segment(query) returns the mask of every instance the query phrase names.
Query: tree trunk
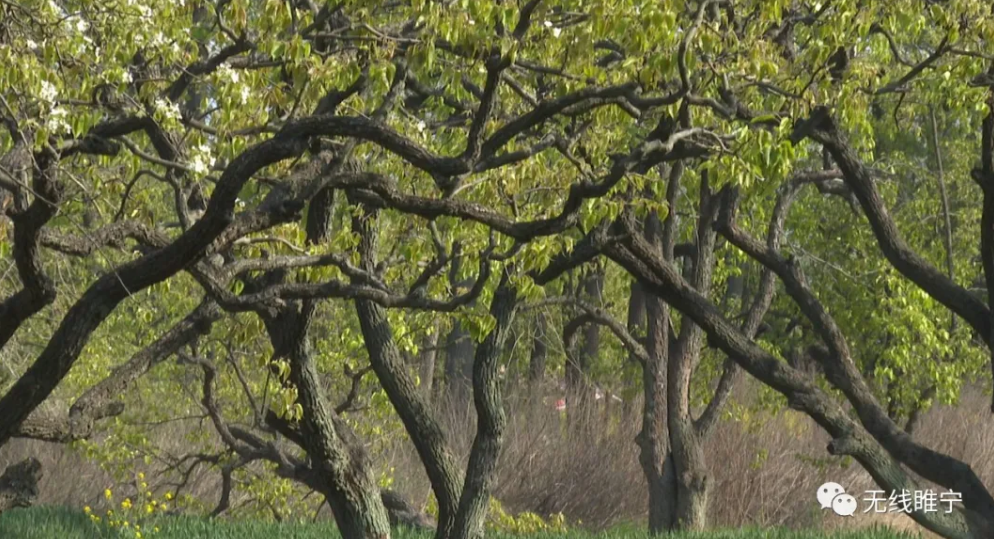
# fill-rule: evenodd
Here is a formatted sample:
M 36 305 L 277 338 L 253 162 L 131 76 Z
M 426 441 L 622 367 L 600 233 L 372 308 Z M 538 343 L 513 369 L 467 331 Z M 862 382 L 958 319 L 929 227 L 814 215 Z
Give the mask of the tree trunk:
M 505 272 L 492 300 L 490 313 L 496 320 L 496 324 L 478 348 L 474 359 L 473 378 L 474 402 L 478 418 L 476 435 L 471 451 L 457 516 L 452 535 L 452 539 L 478 539 L 483 537 L 485 519 L 491 491 L 496 478 L 497 461 L 502 447 L 506 422 L 498 371 L 499 357 L 511 325 L 517 299 L 516 291 L 509 283 L 509 273 Z
M 530 357 L 528 376 L 529 382 L 534 383 L 542 381 L 546 368 L 546 363 L 548 355 L 548 345 L 546 341 L 548 321 L 544 312 L 540 311 L 536 314 L 535 325 L 535 333 L 532 340 L 533 344 Z
M 276 357 L 286 357 L 290 363 L 290 381 L 295 385 L 303 412 L 300 422 L 300 431 L 309 457 L 325 479 L 323 492 L 332 508 L 338 527 L 344 539 L 385 539 L 390 537 L 389 521 L 371 465 L 370 460 L 361 442 L 347 425 L 328 408 L 314 362 L 310 342 L 306 335 L 315 306 L 311 299 L 298 304 L 291 304 L 273 318 L 264 317 Z
M 265 326 L 274 350 L 274 359 L 287 359 L 290 365 L 290 381 L 297 389 L 297 399 L 303 413 L 299 423 L 299 439 L 319 477 L 318 486 L 331 507 L 343 539 L 389 539 L 390 525 L 370 459 L 362 443 L 347 424 L 328 405 L 314 361 L 309 332 L 316 308 L 316 299 L 288 302 L 274 313 L 266 310 L 257 311 Z M 307 240 L 309 244 L 317 244 L 328 239 L 330 221 L 329 217 L 334 199 L 334 192 L 325 192 L 312 202 L 307 224 Z M 284 274 L 270 271 L 266 280 L 284 280 Z
M 393 337 L 385 311 L 382 307 L 368 300 L 356 300 L 356 307 L 365 343 L 373 369 L 405 427 L 425 468 L 439 507 L 438 526 L 436 536 L 440 539 L 447 537 L 454 521 L 460 492 L 456 476 L 454 460 L 447 447 L 445 437 L 441 427 L 431 413 L 422 395 L 405 369 Z
M 583 326 L 582 342 L 579 352 L 574 355 L 575 360 L 568 362 L 565 375 L 567 390 L 575 405 L 583 406 L 589 399 L 586 398 L 590 384 L 587 379 L 587 373 L 591 365 L 599 355 L 600 347 L 600 325 L 591 323 Z M 596 305 L 600 304 L 604 285 L 604 273 L 602 268 L 593 268 L 582 277 L 578 292 L 580 296 L 590 303 Z
M 654 295 L 645 298 L 647 325 L 646 345 L 649 362 L 643 366 L 643 385 L 644 399 L 642 417 L 642 427 L 637 439 L 640 449 L 640 461 L 649 489 L 649 530 L 653 535 L 671 530 L 675 521 L 677 495 L 673 462 L 668 452 L 667 381 L 667 365 L 669 350 L 669 307 Z M 656 220 L 648 226 L 659 227 Z
M 668 435 L 666 403 L 668 342 L 669 338 L 668 307 L 656 297 L 648 297 L 646 301 L 648 325 L 647 334 L 647 349 L 649 362 L 643 367 L 643 379 L 644 399 L 642 417 L 642 427 L 637 439 L 640 450 L 640 462 L 648 485 L 649 497 L 649 531 L 653 534 L 663 533 L 671 529 L 675 521 L 677 495 L 673 462 L 668 452 Z
M 688 402 L 689 379 L 692 372 L 677 365 L 684 362 L 671 358 L 668 378 L 669 400 L 668 404 L 669 414 L 668 420 L 670 448 L 671 452 L 667 459 L 672 461 L 675 474 L 676 492 L 675 519 L 672 523 L 672 529 L 700 531 L 706 529 L 707 517 L 707 508 L 710 485 L 710 471 L 706 463 L 700 438 L 695 429 L 689 408 L 684 405 Z
M 430 328 L 431 333 L 425 336 L 421 344 L 421 352 L 419 360 L 418 369 L 421 390 L 426 400 L 431 401 L 433 395 L 436 360 L 438 355 L 439 329 L 439 325 L 436 319 L 432 324 Z
M 391 526 L 402 526 L 415 529 L 422 532 L 435 531 L 437 524 L 431 517 L 412 505 L 402 496 L 397 492 L 387 489 L 382 489 L 380 493 L 382 501 L 387 511 Z
M 470 397 L 472 381 L 473 359 L 475 346 L 470 332 L 458 321 L 453 321 L 453 325 L 445 338 L 445 390 L 446 400 L 444 404 L 454 410 L 464 410 L 468 405 Z M 461 266 L 461 246 L 457 241 L 453 245 L 452 260 L 448 276 L 450 285 L 453 289 L 460 289 L 468 285 L 467 281 L 458 277 Z
M 439 423 L 433 415 L 422 392 L 417 387 L 407 370 L 395 341 L 385 308 L 371 301 L 356 299 L 355 304 L 365 345 L 373 369 L 412 441 L 424 467 L 438 504 L 438 524 L 435 537 L 441 539 L 449 537 L 456 517 L 460 495 L 454 459 L 448 449 L 444 433 Z M 375 229 L 376 213 L 370 213 L 361 217 L 353 217 L 352 230 L 360 235 L 360 265 L 369 272 L 376 266 L 376 253 L 377 233 Z M 472 341 L 468 333 L 464 340 L 472 348 Z M 468 361 L 471 366 L 472 356 Z
M 32 457 L 7 467 L 0 478 L 0 513 L 15 508 L 23 508 L 31 506 L 34 502 L 38 494 L 38 483 L 41 478 L 41 463 L 36 459 Z
M 669 448 L 667 401 L 668 374 L 667 369 L 670 353 L 670 309 L 659 297 L 640 287 L 645 295 L 644 301 L 647 327 L 646 346 L 648 361 L 643 367 L 643 388 L 644 396 L 642 428 L 638 436 L 640 451 L 640 460 L 649 488 L 649 533 L 654 534 L 663 533 L 671 529 L 676 521 L 676 509 L 677 495 L 675 467 Z M 664 224 L 656 213 L 649 215 L 644 224 L 646 239 L 665 260 L 673 261 L 674 257 L 677 224 L 676 207 L 682 173 L 682 165 L 678 163 L 670 170 L 666 195 L 669 212 Z
M 691 319 L 685 318 L 681 321 L 681 328 L 675 349 L 670 355 L 667 369 L 667 404 L 670 445 L 676 474 L 677 494 L 675 529 L 702 531 L 706 526 L 710 471 L 706 463 L 700 436 L 695 427 L 690 407 L 690 394 L 692 378 L 699 362 L 702 343 L 702 331 Z M 712 227 L 717 208 L 716 197 L 712 196 L 708 182 L 708 174 L 705 170 L 701 175 L 699 214 L 696 230 L 696 254 L 692 258 L 690 284 L 703 295 L 708 295 L 711 284 L 714 265 L 715 232 Z
M 633 281 L 630 286 L 626 326 L 628 331 L 632 336 L 645 342 L 647 332 L 646 321 L 646 293 L 638 281 Z M 624 399 L 622 403 L 622 420 L 625 425 L 635 421 L 638 411 L 635 406 L 635 399 L 631 397 L 638 393 L 638 380 L 634 377 L 629 380 L 626 375 L 625 382 Z M 629 354 L 629 360 L 630 364 L 639 365 L 639 359 L 633 354 Z
M 456 320 L 452 328 L 447 335 L 445 347 L 446 356 L 445 371 L 445 393 L 447 397 L 447 404 L 455 409 L 461 409 L 465 407 L 470 398 L 472 371 L 472 359 L 474 348 L 471 334 Z
M 475 349 L 475 357 L 471 357 L 473 396 L 477 414 L 477 431 L 471 451 L 465 480 L 461 490 L 455 479 L 453 460 L 447 449 L 444 434 L 409 376 L 396 345 L 384 308 L 370 300 L 355 299 L 358 317 L 373 369 L 409 434 L 425 467 L 439 506 L 439 520 L 435 535 L 436 539 L 475 539 L 483 536 L 483 526 L 504 434 L 506 419 L 502 405 L 499 377 L 499 358 L 509 331 L 517 299 L 515 290 L 509 283 L 509 274 L 505 272 L 492 300 L 490 311 L 496 323 L 479 347 L 475 347 L 470 336 L 453 343 L 468 342 L 470 350 Z M 376 266 L 376 212 L 352 218 L 353 231 L 360 234 L 359 253 L 361 268 L 372 272 Z

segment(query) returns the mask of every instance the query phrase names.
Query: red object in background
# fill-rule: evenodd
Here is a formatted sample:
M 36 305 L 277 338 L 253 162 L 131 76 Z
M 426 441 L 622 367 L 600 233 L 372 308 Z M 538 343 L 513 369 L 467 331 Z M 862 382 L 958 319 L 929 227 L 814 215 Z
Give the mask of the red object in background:
M 565 411 L 566 407 L 566 401 L 563 397 L 563 399 L 558 399 L 555 404 L 555 407 L 557 411 Z

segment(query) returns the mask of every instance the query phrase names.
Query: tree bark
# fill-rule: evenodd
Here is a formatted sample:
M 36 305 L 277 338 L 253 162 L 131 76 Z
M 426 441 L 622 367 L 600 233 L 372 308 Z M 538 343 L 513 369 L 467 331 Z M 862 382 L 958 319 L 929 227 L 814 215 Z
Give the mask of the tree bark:
M 627 314 L 626 327 L 630 335 L 637 339 L 641 339 L 643 343 L 647 343 L 647 295 L 638 281 L 635 280 L 630 284 Z M 634 416 L 637 411 L 634 406 L 635 399 L 629 397 L 624 399 L 622 406 L 622 416 L 625 423 L 636 420 Z M 639 380 L 632 380 L 631 384 L 626 384 L 629 396 L 637 393 Z M 629 353 L 629 362 L 639 365 L 639 372 L 642 372 L 641 360 L 633 353 Z
M 0 478 L 0 513 L 15 508 L 26 508 L 33 504 L 38 494 L 38 483 L 41 478 L 41 463 L 36 459 L 32 457 L 7 467 Z
M 460 490 L 456 472 L 455 461 L 450 452 L 441 426 L 431 412 L 426 400 L 408 374 L 397 346 L 384 308 L 370 300 L 356 300 L 355 304 L 366 348 L 374 371 L 405 427 L 425 468 L 439 507 L 438 524 L 436 538 L 447 539 L 452 531 L 458 509 Z M 376 253 L 377 233 L 375 229 L 376 213 L 370 213 L 353 218 L 352 227 L 360 236 L 359 250 L 361 267 L 370 272 L 377 266 Z M 472 344 L 468 334 L 466 340 Z
M 689 317 L 707 333 L 709 343 L 724 351 L 754 376 L 786 396 L 791 407 L 803 410 L 834 438 L 828 449 L 833 455 L 853 455 L 885 490 L 914 490 L 919 485 L 901 468 L 901 462 L 925 478 L 963 494 L 964 510 L 938 514 L 916 511 L 911 513 L 912 518 L 927 528 L 946 537 L 980 539 L 994 533 L 994 500 L 973 471 L 964 463 L 921 447 L 897 429 L 883 428 L 861 413 L 860 421 L 872 434 L 872 438 L 831 398 L 805 376 L 763 350 L 724 318 L 712 303 L 698 293 L 638 235 L 635 223 L 625 216 L 620 225 L 626 233 L 624 241 L 606 245 L 606 253 L 642 281 L 643 285 Z
M 459 321 L 455 320 L 445 339 L 445 383 L 446 405 L 455 410 L 464 409 L 469 401 L 471 391 L 472 363 L 474 348 L 472 337 Z
M 548 345 L 546 341 L 547 337 L 548 325 L 546 314 L 540 310 L 536 315 L 535 320 L 535 332 L 532 338 L 532 347 L 529 361 L 528 378 L 529 382 L 534 384 L 543 380 L 546 368 L 546 364 L 548 355 Z
M 431 412 L 423 396 L 406 371 L 383 308 L 371 301 L 356 300 L 356 307 L 365 343 L 373 369 L 405 427 L 426 471 L 439 507 L 438 527 L 436 533 L 438 539 L 448 537 L 455 519 L 460 493 L 454 460 L 447 446 L 443 430 Z
M 422 341 L 421 346 L 421 352 L 418 361 L 418 371 L 420 382 L 420 387 L 425 399 L 430 402 L 433 396 L 436 362 L 438 354 L 439 334 L 439 325 L 436 319 L 429 328 L 430 334 L 426 335 Z
M 706 527 L 708 498 L 710 487 L 710 471 L 706 463 L 700 436 L 694 424 L 690 406 L 690 391 L 693 374 L 699 362 L 702 343 L 700 327 L 685 317 L 681 322 L 681 330 L 674 349 L 671 353 L 667 367 L 667 406 L 670 449 L 674 466 L 676 485 L 676 510 L 674 528 L 699 531 Z M 715 234 L 711 225 L 715 215 L 715 202 L 708 183 L 708 174 L 705 170 L 701 175 L 699 214 L 697 225 L 697 253 L 693 258 L 691 285 L 703 295 L 708 296 L 715 261 L 714 254 Z
M 390 535 L 390 524 L 372 468 L 372 464 L 362 443 L 347 424 L 328 405 L 314 361 L 311 343 L 308 335 L 317 305 L 316 300 L 307 299 L 290 303 L 273 314 L 264 309 L 257 311 L 265 325 L 274 350 L 274 359 L 285 358 L 290 362 L 290 382 L 296 387 L 298 399 L 303 411 L 299 429 L 302 445 L 322 479 L 322 492 L 328 500 L 343 538 L 350 539 L 387 539 Z M 312 244 L 324 241 L 330 232 L 328 216 L 334 200 L 333 194 L 326 194 L 313 200 L 307 226 L 307 241 Z M 274 280 L 283 280 L 283 272 L 271 272 L 270 277 Z
M 23 289 L 0 302 L 0 350 L 4 347 L 22 324 L 56 299 L 57 292 L 54 281 L 45 273 L 40 257 L 40 238 L 42 229 L 57 213 L 63 196 L 64 188 L 56 179 L 57 159 L 46 153 L 41 154 L 36 165 L 32 164 L 30 149 L 25 141 L 16 141 L 14 148 L 0 158 L 0 166 L 6 170 L 30 169 L 32 173 L 32 192 L 36 197 L 29 206 L 25 207 L 18 203 L 26 198 L 26 191 L 16 194 L 14 207 L 9 213 L 14 224 L 13 237 L 13 257 Z
M 646 295 L 645 302 L 647 326 L 646 347 L 648 359 L 643 368 L 643 388 L 644 396 L 642 427 L 637 439 L 640 450 L 640 460 L 649 488 L 649 533 L 654 534 L 665 533 L 674 527 L 677 514 L 677 497 L 676 470 L 669 449 L 667 399 L 670 332 L 670 308 L 656 295 L 641 287 Z M 644 224 L 644 232 L 646 239 L 657 253 L 666 260 L 674 260 L 677 224 L 676 205 L 683 168 L 682 163 L 676 163 L 670 170 L 666 197 L 670 208 L 664 224 L 656 214 L 650 215 Z
M 475 346 L 470 333 L 458 320 L 454 320 L 445 340 L 445 390 L 446 400 L 445 405 L 454 410 L 461 410 L 466 408 L 469 403 L 472 383 L 472 365 Z M 467 286 L 466 282 L 459 278 L 462 257 L 460 244 L 456 241 L 453 247 L 452 260 L 448 276 L 450 285 L 455 289 Z
M 498 361 L 510 328 L 517 300 L 516 289 L 509 283 L 510 269 L 506 269 L 492 300 L 490 311 L 497 323 L 477 349 L 473 369 L 473 386 L 474 402 L 478 418 L 476 436 L 473 443 L 452 536 L 453 539 L 478 539 L 483 537 L 485 519 L 491 493 L 496 477 L 497 461 L 502 447 L 506 422 L 498 371 Z
M 314 362 L 310 342 L 306 335 L 316 306 L 310 299 L 286 307 L 276 316 L 265 321 L 277 358 L 287 358 L 290 363 L 290 380 L 297 389 L 299 403 L 304 411 L 299 424 L 304 446 L 316 469 L 323 475 L 325 488 L 322 492 L 328 500 L 342 536 L 348 539 L 387 539 L 390 535 L 389 521 L 372 468 L 371 462 L 361 442 L 347 425 L 328 406 Z

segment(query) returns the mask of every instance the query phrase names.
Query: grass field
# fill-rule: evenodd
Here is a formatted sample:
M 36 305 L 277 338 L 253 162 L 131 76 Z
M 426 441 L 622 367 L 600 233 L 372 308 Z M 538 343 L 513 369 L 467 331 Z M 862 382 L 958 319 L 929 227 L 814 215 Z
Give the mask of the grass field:
M 300 524 L 280 524 L 269 522 L 210 520 L 185 517 L 163 517 L 154 523 L 161 531 L 151 534 L 144 530 L 143 537 L 162 539 L 334 539 L 339 536 L 332 523 Z M 0 515 L 0 539 L 103 539 L 127 537 L 135 538 L 134 532 L 124 534 L 94 525 L 84 513 L 60 508 L 39 507 L 23 510 L 14 510 Z M 867 530 L 829 534 L 783 530 L 733 530 L 671 536 L 670 539 L 910 539 L 917 536 L 899 534 L 881 530 Z M 565 537 L 587 539 L 641 539 L 647 535 L 634 529 L 617 529 L 612 531 L 595 534 L 582 532 L 573 532 L 563 535 L 530 534 L 526 539 L 560 539 Z M 394 533 L 394 539 L 429 539 L 430 535 L 398 530 Z M 487 538 L 502 538 L 498 533 L 488 533 Z M 519 539 L 524 536 L 506 536 L 506 539 Z M 147 523 L 144 527 L 149 528 L 153 523 Z

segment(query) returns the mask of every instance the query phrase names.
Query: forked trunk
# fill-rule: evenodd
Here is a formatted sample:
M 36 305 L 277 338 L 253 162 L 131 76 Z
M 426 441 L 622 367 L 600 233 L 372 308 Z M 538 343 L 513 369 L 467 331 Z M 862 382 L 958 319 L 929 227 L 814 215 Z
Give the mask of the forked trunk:
M 363 445 L 348 426 L 328 407 L 316 368 L 307 333 L 314 307 L 313 301 L 307 300 L 300 305 L 292 304 L 273 318 L 263 317 L 277 357 L 284 357 L 290 361 L 290 380 L 296 388 L 303 415 L 299 422 L 301 435 L 309 457 L 321 474 L 321 492 L 327 499 L 335 517 L 337 525 L 344 539 L 388 539 L 390 535 L 389 521 L 369 458 Z

